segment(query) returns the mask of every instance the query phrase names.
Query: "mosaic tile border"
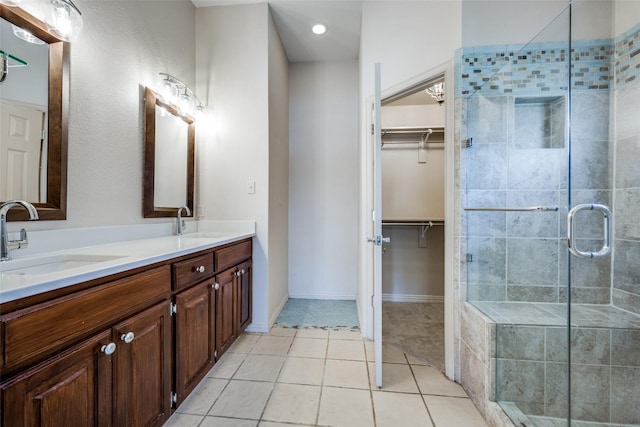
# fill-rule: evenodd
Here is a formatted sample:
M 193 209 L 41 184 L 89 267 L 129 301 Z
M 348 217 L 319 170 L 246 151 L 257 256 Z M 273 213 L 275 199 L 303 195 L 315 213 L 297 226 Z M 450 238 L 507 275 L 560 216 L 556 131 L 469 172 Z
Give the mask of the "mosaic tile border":
M 460 89 L 458 95 L 469 95 L 481 89 L 485 96 L 512 94 L 552 93 L 567 90 L 567 72 L 568 44 L 558 43 L 533 43 L 526 45 L 502 45 L 462 48 L 456 56 L 456 71 Z M 640 23 L 614 39 L 605 39 L 578 41 L 573 43 L 571 51 L 571 81 L 573 90 L 604 90 L 619 89 L 634 81 L 640 73 Z

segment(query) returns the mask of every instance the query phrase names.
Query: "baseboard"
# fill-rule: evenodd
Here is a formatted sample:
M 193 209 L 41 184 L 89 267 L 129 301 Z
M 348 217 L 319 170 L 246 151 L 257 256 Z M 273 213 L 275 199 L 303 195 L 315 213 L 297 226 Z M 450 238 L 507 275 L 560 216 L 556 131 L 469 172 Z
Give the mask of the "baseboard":
M 434 303 L 444 303 L 444 296 L 422 295 L 400 294 L 382 294 L 382 302 L 404 302 L 427 303 L 427 302 Z
M 268 333 L 270 329 L 268 324 L 264 323 L 258 323 L 252 322 L 245 330 L 245 332 L 256 333 Z
M 289 298 L 296 299 L 310 299 L 333 300 L 356 300 L 356 295 L 352 293 L 347 294 L 337 293 L 293 293 L 289 292 Z

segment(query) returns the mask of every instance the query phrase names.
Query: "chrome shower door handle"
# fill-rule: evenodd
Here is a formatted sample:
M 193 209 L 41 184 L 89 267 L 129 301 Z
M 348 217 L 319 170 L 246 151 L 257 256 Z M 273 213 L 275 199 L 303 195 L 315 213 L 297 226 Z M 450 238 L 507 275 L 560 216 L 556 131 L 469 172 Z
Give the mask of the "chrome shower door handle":
M 571 253 L 576 257 L 589 258 L 603 257 L 609 254 L 611 249 L 612 221 L 611 223 L 612 213 L 608 206 L 597 204 L 581 204 L 576 206 L 569 211 L 567 219 L 568 241 L 568 247 Z M 604 218 L 604 243 L 602 248 L 598 252 L 581 251 L 576 247 L 575 230 L 575 214 L 583 210 L 596 210 L 601 212 Z

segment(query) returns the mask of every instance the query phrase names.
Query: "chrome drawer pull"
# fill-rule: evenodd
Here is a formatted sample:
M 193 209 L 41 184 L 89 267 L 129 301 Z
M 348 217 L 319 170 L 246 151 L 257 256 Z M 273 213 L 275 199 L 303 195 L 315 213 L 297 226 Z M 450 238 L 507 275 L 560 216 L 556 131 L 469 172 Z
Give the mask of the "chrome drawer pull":
M 201 273 L 205 272 L 205 267 L 201 265 L 202 266 L 194 267 L 193 267 L 192 271 L 195 272 Z

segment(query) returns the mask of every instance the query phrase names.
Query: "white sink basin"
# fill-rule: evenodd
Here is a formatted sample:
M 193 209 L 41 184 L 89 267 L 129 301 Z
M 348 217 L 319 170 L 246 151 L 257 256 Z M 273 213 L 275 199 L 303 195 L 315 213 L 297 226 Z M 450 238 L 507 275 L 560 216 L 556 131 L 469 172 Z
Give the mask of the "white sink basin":
M 46 257 L 41 257 L 29 259 L 24 259 L 12 260 L 0 263 L 0 273 L 3 275 L 41 275 L 54 273 L 70 269 L 113 260 L 123 258 L 122 256 L 106 255 L 70 254 L 54 255 Z

